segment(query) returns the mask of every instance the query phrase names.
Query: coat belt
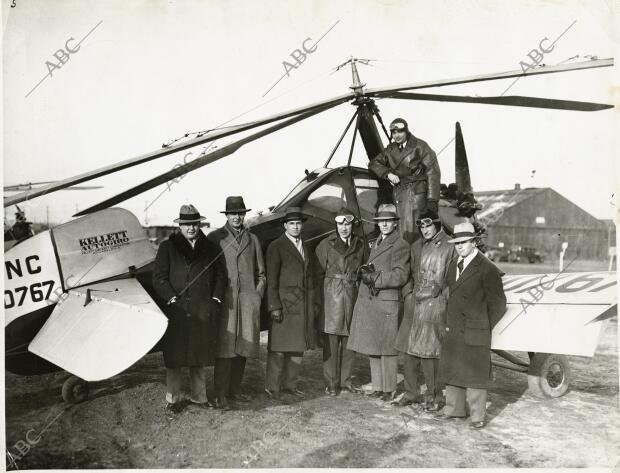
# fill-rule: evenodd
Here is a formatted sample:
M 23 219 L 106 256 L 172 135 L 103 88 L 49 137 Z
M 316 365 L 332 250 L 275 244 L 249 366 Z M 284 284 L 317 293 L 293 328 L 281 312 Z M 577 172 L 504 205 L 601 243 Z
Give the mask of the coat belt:
M 356 281 L 357 279 L 355 274 L 351 273 L 340 274 L 336 273 L 337 274 L 326 275 L 325 278 L 338 279 L 350 281 Z

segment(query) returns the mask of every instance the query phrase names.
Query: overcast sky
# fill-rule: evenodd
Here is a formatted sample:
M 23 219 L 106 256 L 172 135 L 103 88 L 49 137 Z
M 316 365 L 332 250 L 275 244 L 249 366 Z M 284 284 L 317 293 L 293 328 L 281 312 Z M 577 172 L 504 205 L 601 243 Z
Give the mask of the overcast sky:
M 212 128 L 258 106 L 232 123 L 239 123 L 349 92 L 351 70 L 331 71 L 351 56 L 377 60 L 358 68 L 368 88 L 518 69 L 545 37 L 544 46 L 560 37 L 542 62 L 549 65 L 590 54 L 603 58 L 614 57 L 618 42 L 613 37 L 613 1 L 508 1 L 408 2 L 391 0 L 321 1 L 86 1 L 16 0 L 13 9 L 3 0 L 4 184 L 57 180 L 152 151 L 185 133 Z M 508 189 L 519 183 L 524 187 L 551 187 L 598 218 L 613 218 L 613 194 L 617 194 L 617 108 L 599 112 L 575 112 L 465 104 L 380 100 L 377 104 L 386 123 L 398 115 L 407 119 L 413 132 L 439 151 L 452 139 L 456 120 L 461 121 L 475 190 Z M 355 108 L 345 104 L 243 147 L 236 154 L 194 172 L 175 184 L 158 187 L 121 204 L 149 224 L 170 224 L 181 204 L 191 202 L 216 226 L 223 224 L 222 211 L 226 195 L 243 195 L 247 205 L 256 211 L 277 203 L 303 176 L 304 169 L 315 169 L 324 163 Z M 104 188 L 87 191 L 64 191 L 24 203 L 29 218 L 38 221 L 64 222 L 74 213 L 182 163 L 184 151 L 141 166 L 90 182 Z M 610 103 L 616 67 L 527 78 L 517 81 L 505 95 L 524 95 Z M 437 88 L 424 91 L 468 95 L 501 95 L 514 80 Z M 310 37 L 314 42 L 327 32 L 313 53 L 287 75 L 283 62 Z M 448 146 L 439 157 L 444 182 L 454 182 L 454 145 Z M 75 46 L 88 34 L 74 53 L 42 83 L 57 50 Z M 332 164 L 344 164 L 349 146 L 348 139 Z M 365 166 L 368 160 L 358 144 L 354 164 Z M 282 80 L 263 96 L 282 75 Z M 13 207 L 6 213 L 12 221 Z

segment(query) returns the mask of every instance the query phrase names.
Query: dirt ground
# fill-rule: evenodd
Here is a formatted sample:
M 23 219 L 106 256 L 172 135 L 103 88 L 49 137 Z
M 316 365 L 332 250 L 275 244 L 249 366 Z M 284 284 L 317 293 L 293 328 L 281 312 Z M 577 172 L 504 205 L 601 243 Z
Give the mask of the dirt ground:
M 61 385 L 68 375 L 62 373 L 25 377 L 6 373 L 6 443 L 8 469 L 79 468 L 187 468 L 348 467 L 615 467 L 620 461 L 620 418 L 618 388 L 618 326 L 616 318 L 609 322 L 594 358 L 571 357 L 572 381 L 569 393 L 558 399 L 537 399 L 527 393 L 527 375 L 499 368 L 494 369 L 495 383 L 489 393 L 488 426 L 480 431 L 469 430 L 467 420 L 438 421 L 431 415 L 409 408 L 394 408 L 374 399 L 349 393 L 332 398 L 324 396 L 320 349 L 305 353 L 300 388 L 307 394 L 305 399 L 283 397 L 281 402 L 269 401 L 262 392 L 266 355 L 264 342 L 259 359 L 248 362 L 244 387 L 254 398 L 250 403 L 238 403 L 234 411 L 204 410 L 191 406 L 171 421 L 164 414 L 165 379 L 162 356 L 158 353 L 148 355 L 124 373 L 109 380 L 92 384 L 90 400 L 78 405 L 65 405 L 60 395 Z M 358 355 L 355 372 L 356 381 L 362 385 L 370 380 L 368 361 Z

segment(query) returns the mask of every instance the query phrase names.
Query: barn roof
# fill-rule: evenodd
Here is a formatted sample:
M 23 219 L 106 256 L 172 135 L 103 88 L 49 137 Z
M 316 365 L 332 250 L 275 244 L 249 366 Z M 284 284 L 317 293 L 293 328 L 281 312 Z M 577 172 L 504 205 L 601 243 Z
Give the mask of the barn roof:
M 483 218 L 497 212 L 502 212 L 536 195 L 549 189 L 550 188 L 523 188 L 517 189 L 490 191 L 475 192 L 475 197 L 478 202 L 483 204 L 483 208 L 477 214 L 478 218 Z

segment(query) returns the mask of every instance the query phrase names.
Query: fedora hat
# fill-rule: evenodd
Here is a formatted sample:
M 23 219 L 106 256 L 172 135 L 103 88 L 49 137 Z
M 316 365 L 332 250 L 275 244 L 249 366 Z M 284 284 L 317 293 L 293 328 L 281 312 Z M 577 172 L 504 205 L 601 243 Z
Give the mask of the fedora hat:
M 179 212 L 179 218 L 172 220 L 176 223 L 182 224 L 185 223 L 193 223 L 202 221 L 206 219 L 206 217 L 200 215 L 197 209 L 191 204 L 187 205 L 182 205 Z
M 303 213 L 301 212 L 301 208 L 299 207 L 290 207 L 286 209 L 286 210 L 285 216 L 284 216 L 282 221 L 285 223 L 289 221 L 298 220 L 302 221 L 302 222 L 307 220 Z
M 225 209 L 226 210 L 219 212 L 224 214 L 229 213 L 243 213 L 247 212 L 251 210 L 246 208 L 242 196 L 230 196 L 226 198 Z
M 456 224 L 454 228 L 453 239 L 448 240 L 451 243 L 455 243 L 467 241 L 473 239 L 477 237 L 474 227 L 471 223 L 467 222 L 464 223 Z
M 373 218 L 374 221 L 383 220 L 398 220 L 400 219 L 397 212 L 395 205 L 391 204 L 381 204 L 378 208 L 377 212 Z

